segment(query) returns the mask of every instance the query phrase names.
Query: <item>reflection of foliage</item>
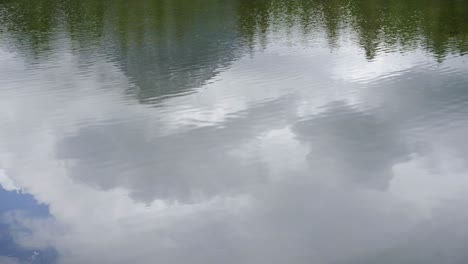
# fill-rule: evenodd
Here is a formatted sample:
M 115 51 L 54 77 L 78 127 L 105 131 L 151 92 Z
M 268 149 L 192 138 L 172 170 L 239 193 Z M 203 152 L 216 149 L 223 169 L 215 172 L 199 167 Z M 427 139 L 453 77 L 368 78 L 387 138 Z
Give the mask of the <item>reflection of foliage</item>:
M 466 53 L 468 50 L 468 20 L 464 19 L 468 10 L 468 6 L 465 1 L 447 0 L 432 0 L 428 1 L 424 0 L 406 1 L 401 0 L 385 1 L 381 0 L 377 1 L 359 0 L 354 2 L 352 10 L 356 23 L 356 28 L 360 34 L 361 43 L 366 50 L 367 55 L 371 58 L 373 57 L 376 49 L 375 43 L 382 42 L 387 45 L 399 44 L 404 48 L 411 48 L 418 44 L 424 46 L 427 50 L 431 52 L 439 59 L 443 58 L 448 52 L 459 53 Z M 374 1 L 374 6 L 369 3 Z
M 305 34 L 310 33 L 310 29 L 325 30 L 331 47 L 335 47 L 340 31 L 351 29 L 358 37 L 358 42 L 365 51 L 367 59 L 373 59 L 379 49 L 397 48 L 404 51 L 415 47 L 422 46 L 439 60 L 449 53 L 456 53 L 465 54 L 468 50 L 468 21 L 465 17 L 468 12 L 468 5 L 466 1 L 448 0 L 415 0 L 411 1 L 403 0 L 306 0 L 287 1 L 277 0 L 241 0 L 239 9 L 241 14 L 240 29 L 247 41 L 251 43 L 257 38 L 265 39 L 269 28 L 282 27 L 290 28 L 296 26 L 300 26 Z
M 230 0 L 216 2 L 205 0 L 190 1 L 186 0 L 137 0 L 133 1 L 117 0 L 113 1 L 101 0 L 82 0 L 78 1 L 68 0 L 57 1 L 53 0 L 39 0 L 35 1 L 19 0 L 2 0 L 0 4 L 0 32 L 8 33 L 9 40 L 17 41 L 13 45 L 23 50 L 32 49 L 37 54 L 52 47 L 51 40 L 54 34 L 61 31 L 69 35 L 75 44 L 87 45 L 99 43 L 103 33 L 118 35 L 123 45 L 131 37 L 132 41 L 141 42 L 150 35 L 161 44 L 171 41 L 176 41 L 170 44 L 181 44 L 184 40 L 180 37 L 187 33 L 187 28 L 193 27 L 194 20 L 205 20 L 211 24 L 205 23 L 200 30 L 208 31 L 213 27 L 218 27 L 223 24 L 225 18 L 222 12 L 225 3 L 234 2 Z
M 50 35 L 53 29 L 57 24 L 55 13 L 57 9 L 55 1 L 43 0 L 38 0 L 33 2 L 25 0 L 15 1 L 10 1 L 0 1 L 0 32 L 5 31 L 14 36 L 13 39 L 19 43 L 15 44 L 22 47 L 30 47 L 35 55 L 37 55 L 41 52 L 47 50 L 49 46 Z
M 346 29 L 356 33 L 359 45 L 363 48 L 368 59 L 374 58 L 380 49 L 396 48 L 403 51 L 417 47 L 423 47 L 440 61 L 449 53 L 465 54 L 468 50 L 468 21 L 465 16 L 468 12 L 468 5 L 467 1 L 451 0 L 296 0 L 291 1 L 277 0 L 227 0 L 221 1 L 199 0 L 143 0 L 129 1 L 83 0 L 79 1 L 65 0 L 60 1 L 48 0 L 2 0 L 0 4 L 0 30 L 11 34 L 10 40 L 18 42 L 13 46 L 19 46 L 23 51 L 28 48 L 36 56 L 50 48 L 51 37 L 58 30 L 65 30 L 73 40 L 73 45 L 88 45 L 97 44 L 126 46 L 130 38 L 135 43 L 147 41 L 148 36 L 159 45 L 175 47 L 169 52 L 177 53 L 182 49 L 186 49 L 187 42 L 197 37 L 194 33 L 194 26 L 204 27 L 196 30 L 207 34 L 214 29 L 212 36 L 215 41 L 221 26 L 238 22 L 239 32 L 251 47 L 258 41 L 262 46 L 266 45 L 269 30 L 300 28 L 305 36 L 318 31 L 325 32 L 330 47 L 336 47 L 340 36 Z M 102 35 L 110 30 L 119 38 L 112 38 L 119 43 L 102 43 Z M 238 17 L 225 15 L 227 8 L 234 9 L 228 12 L 238 12 Z M 226 30 L 236 31 L 234 27 L 227 26 Z M 198 20 L 206 23 L 192 24 Z

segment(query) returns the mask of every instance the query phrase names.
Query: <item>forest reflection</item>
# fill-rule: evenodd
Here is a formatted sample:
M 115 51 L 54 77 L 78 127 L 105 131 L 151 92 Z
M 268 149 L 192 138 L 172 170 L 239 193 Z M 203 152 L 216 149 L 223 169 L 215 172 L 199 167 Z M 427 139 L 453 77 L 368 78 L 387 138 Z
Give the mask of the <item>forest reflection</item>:
M 373 59 L 380 49 L 406 51 L 422 48 L 431 53 L 440 61 L 448 54 L 465 54 L 468 50 L 468 21 L 465 17 L 468 11 L 468 3 L 464 1 L 448 0 L 415 1 L 393 0 L 354 0 L 350 1 L 336 0 L 311 0 L 289 1 L 273 0 L 271 1 L 241 1 L 240 14 L 240 28 L 242 35 L 250 41 L 265 38 L 268 31 L 275 27 L 300 27 L 302 34 L 307 35 L 320 30 L 325 30 L 330 47 L 335 47 L 341 34 L 351 31 L 357 38 L 357 43 L 365 52 L 367 59 Z
M 293 1 L 273 0 L 225 0 L 221 1 L 199 0 L 194 1 L 182 0 L 171 1 L 163 0 L 113 1 L 99 0 L 69 1 L 39 0 L 34 2 L 24 1 L 1 1 L 0 6 L 1 31 L 10 33 L 18 43 L 29 46 L 37 53 L 51 48 L 49 43 L 51 35 L 59 29 L 64 29 L 78 42 L 90 41 L 99 42 L 106 33 L 117 34 L 122 45 L 129 42 L 141 43 L 149 39 L 158 40 L 155 44 L 162 45 L 175 44 L 176 51 L 183 51 L 183 43 L 198 40 L 202 31 L 210 33 L 212 42 L 235 41 L 239 35 L 249 42 L 258 39 L 265 38 L 269 30 L 280 27 L 300 27 L 305 35 L 324 29 L 331 47 L 335 46 L 341 33 L 351 30 L 357 35 L 359 45 L 366 51 L 366 55 L 370 60 L 376 55 L 378 47 L 390 49 L 399 46 L 402 51 L 422 47 L 440 59 L 449 53 L 465 54 L 468 49 L 468 22 L 466 18 L 468 3 L 464 1 L 450 0 L 411 1 L 397 0 L 388 1 L 384 0 L 297 0 Z M 206 50 L 193 47 L 195 51 L 205 52 Z M 200 29 L 200 22 L 204 27 Z M 227 33 L 220 35 L 220 31 Z M 196 28 L 197 32 L 190 31 Z M 226 39 L 222 38 L 231 35 Z

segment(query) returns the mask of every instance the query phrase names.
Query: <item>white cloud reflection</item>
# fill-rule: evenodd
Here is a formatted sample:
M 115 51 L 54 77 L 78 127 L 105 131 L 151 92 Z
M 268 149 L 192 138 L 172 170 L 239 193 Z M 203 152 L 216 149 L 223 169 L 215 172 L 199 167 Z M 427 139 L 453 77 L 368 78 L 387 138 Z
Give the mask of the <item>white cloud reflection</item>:
M 346 49 L 322 56 L 319 49 L 281 54 L 281 47 L 269 47 L 262 55 L 242 59 L 194 94 L 169 98 L 155 106 L 138 104 L 126 91 L 132 84 L 119 67 L 98 57 L 83 69 L 77 56 L 65 50 L 34 68 L 25 68 L 22 59 L 2 50 L 0 68 L 0 167 L 2 171 L 0 185 L 11 189 L 12 183 L 50 207 L 51 218 L 36 220 L 21 214 L 9 214 L 6 221 L 16 227 L 26 227 L 31 233 L 15 232 L 15 239 L 24 247 L 39 248 L 54 247 L 59 255 L 59 263 L 234 263 L 344 263 L 464 263 L 468 238 L 465 230 L 468 183 L 465 179 L 467 149 L 462 143 L 468 128 L 460 117 L 465 111 L 463 84 L 468 83 L 467 77 L 460 74 L 467 66 L 433 65 L 432 59 L 419 55 L 394 56 L 400 61 L 378 76 L 393 76 L 380 81 L 369 68 L 379 64 L 359 60 L 348 66 L 342 64 Z

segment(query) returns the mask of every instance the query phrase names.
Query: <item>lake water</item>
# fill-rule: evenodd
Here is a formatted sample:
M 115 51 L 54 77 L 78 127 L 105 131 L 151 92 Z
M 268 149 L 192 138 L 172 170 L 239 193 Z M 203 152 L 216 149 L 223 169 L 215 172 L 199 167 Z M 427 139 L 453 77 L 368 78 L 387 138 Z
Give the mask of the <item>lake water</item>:
M 0 0 L 0 211 L 0 264 L 162 263 L 169 264 L 468 264 L 468 48 L 468 1 L 458 0 L 83 0 Z

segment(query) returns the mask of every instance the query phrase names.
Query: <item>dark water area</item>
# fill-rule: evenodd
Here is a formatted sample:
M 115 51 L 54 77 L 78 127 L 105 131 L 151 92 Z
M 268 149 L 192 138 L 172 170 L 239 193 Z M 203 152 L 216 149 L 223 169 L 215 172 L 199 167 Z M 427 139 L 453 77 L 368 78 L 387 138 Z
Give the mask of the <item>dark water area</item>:
M 0 0 L 0 264 L 162 263 L 167 264 L 286 264 L 464 264 L 468 262 L 468 212 L 468 144 L 468 0 L 136 0 L 132 1 L 116 0 Z

